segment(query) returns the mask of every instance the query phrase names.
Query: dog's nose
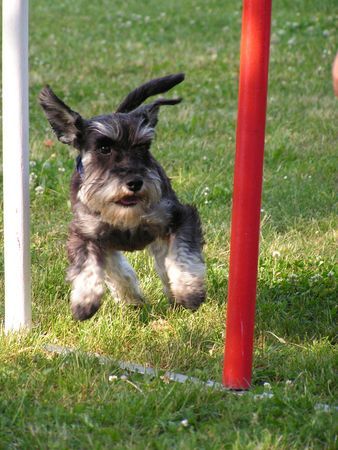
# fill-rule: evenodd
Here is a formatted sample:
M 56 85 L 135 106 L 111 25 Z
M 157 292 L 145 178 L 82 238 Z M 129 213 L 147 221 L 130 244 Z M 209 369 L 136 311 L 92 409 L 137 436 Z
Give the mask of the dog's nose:
M 133 192 L 135 192 L 139 191 L 142 187 L 143 183 L 142 179 L 138 178 L 136 178 L 131 180 L 126 183 L 129 190 Z

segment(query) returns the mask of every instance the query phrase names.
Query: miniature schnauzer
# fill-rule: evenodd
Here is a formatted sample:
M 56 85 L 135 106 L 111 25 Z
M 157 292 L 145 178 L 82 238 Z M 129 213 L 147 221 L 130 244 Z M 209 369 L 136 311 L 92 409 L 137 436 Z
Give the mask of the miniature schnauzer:
M 90 318 L 99 309 L 104 290 L 104 283 L 108 286 L 115 300 L 134 305 L 143 304 L 143 297 L 135 272 L 121 252 L 141 250 L 148 246 L 155 260 L 155 266 L 164 286 L 164 292 L 172 303 L 195 311 L 205 299 L 205 267 L 202 254 L 203 241 L 200 218 L 195 207 L 180 203 L 164 170 L 149 151 L 155 132 L 160 106 L 178 104 L 182 98 L 169 99 L 159 98 L 151 103 L 142 105 L 148 97 L 166 92 L 184 80 L 184 74 L 175 74 L 152 80 L 132 91 L 122 102 L 115 113 L 85 119 L 62 102 L 47 85 L 41 92 L 39 101 L 55 134 L 61 142 L 72 146 L 79 152 L 76 161 L 76 168 L 71 179 L 71 199 L 73 218 L 69 228 L 68 249 L 69 262 L 68 279 L 72 283 L 71 300 L 72 315 L 75 319 L 82 320 Z

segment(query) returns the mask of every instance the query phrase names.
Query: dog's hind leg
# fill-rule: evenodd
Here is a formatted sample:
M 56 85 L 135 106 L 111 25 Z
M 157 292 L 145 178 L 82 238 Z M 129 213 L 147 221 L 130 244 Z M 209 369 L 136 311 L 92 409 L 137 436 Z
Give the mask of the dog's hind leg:
M 150 246 L 155 259 L 155 266 L 163 283 L 165 292 L 172 303 L 181 305 L 186 308 L 196 310 L 205 299 L 206 294 L 205 281 L 205 266 L 202 254 L 203 239 L 200 221 L 197 211 L 194 207 L 188 205 L 184 205 L 180 219 L 173 233 L 166 239 L 160 239 Z
M 82 240 L 81 237 L 75 234 L 71 234 L 68 243 L 68 252 L 70 263 L 67 279 L 72 283 L 71 300 L 71 308 L 74 319 L 81 320 L 86 320 L 93 316 L 100 306 L 102 296 L 104 292 L 103 282 L 104 280 L 104 258 L 101 250 L 96 244 L 91 241 Z
M 106 266 L 105 281 L 112 294 L 115 301 L 132 305 L 142 305 L 144 302 L 143 296 L 141 291 L 136 273 L 122 253 L 118 251 L 111 251 L 106 254 Z
M 165 262 L 168 255 L 169 249 L 169 238 L 167 239 L 158 239 L 149 246 L 150 251 L 154 258 L 155 268 L 162 282 L 163 286 L 163 291 L 172 304 L 174 302 L 174 298 L 172 292 L 171 293 L 170 281 L 167 273 L 166 266 Z

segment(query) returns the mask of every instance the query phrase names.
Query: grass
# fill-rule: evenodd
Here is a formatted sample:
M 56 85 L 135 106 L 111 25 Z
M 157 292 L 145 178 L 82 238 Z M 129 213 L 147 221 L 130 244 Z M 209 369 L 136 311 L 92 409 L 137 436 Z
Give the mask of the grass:
M 37 0 L 30 5 L 30 87 L 32 184 L 31 188 L 33 332 L 26 334 L 0 337 L 0 449 L 197 449 L 335 449 L 336 386 L 335 373 L 337 354 L 335 348 L 336 322 L 336 224 L 335 193 L 337 100 L 333 98 L 330 70 L 337 44 L 336 35 L 337 9 L 334 0 L 299 0 L 274 1 L 258 292 L 253 389 L 241 396 L 129 374 L 126 381 L 114 363 L 102 365 L 83 352 L 97 352 L 115 359 L 132 361 L 216 381 L 221 380 L 229 248 L 229 235 L 236 117 L 240 27 L 240 3 L 202 0 L 87 2 L 83 0 L 52 2 Z M 148 78 L 183 70 L 187 80 L 175 91 L 186 99 L 182 105 L 162 112 L 153 151 L 168 172 L 182 201 L 196 203 L 202 216 L 206 240 L 205 255 L 208 268 L 208 301 L 195 313 L 169 310 L 151 261 L 145 252 L 129 255 L 139 275 L 149 304 L 139 312 L 116 306 L 107 296 L 99 313 L 87 323 L 74 323 L 68 310 L 69 286 L 63 281 L 67 264 L 64 246 L 69 219 L 68 182 L 75 163 L 67 148 L 54 141 L 50 144 L 51 133 L 35 98 L 43 85 L 48 82 L 65 101 L 85 116 L 114 110 L 125 93 Z M 47 342 L 80 349 L 77 355 L 55 356 L 42 350 Z M 117 380 L 109 382 L 109 375 L 117 375 Z M 272 385 L 267 393 L 264 383 Z

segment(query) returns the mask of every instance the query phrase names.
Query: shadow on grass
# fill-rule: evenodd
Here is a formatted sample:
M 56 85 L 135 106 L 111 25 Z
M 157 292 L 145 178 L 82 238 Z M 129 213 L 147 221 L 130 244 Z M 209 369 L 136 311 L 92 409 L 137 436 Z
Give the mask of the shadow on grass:
M 281 261 L 277 266 L 274 274 L 270 273 L 271 267 L 267 269 L 262 263 L 261 270 L 261 275 L 258 285 L 257 312 L 257 320 L 256 329 L 261 330 L 269 330 L 275 333 L 300 341 L 325 337 L 331 340 L 335 338 L 335 324 L 337 309 L 336 300 L 338 296 L 335 274 L 331 266 L 327 264 L 318 267 L 318 262 L 300 261 L 294 261 L 290 263 Z
M 332 341 L 335 339 L 336 333 L 335 323 L 337 314 L 337 300 L 338 296 L 337 281 L 333 263 L 313 260 L 299 260 L 289 261 L 281 259 L 277 261 L 271 261 L 271 257 L 260 260 L 256 308 L 256 327 L 257 333 L 268 330 L 283 337 L 293 338 L 298 342 L 325 337 Z M 228 281 L 224 266 L 219 270 L 210 268 L 208 273 L 209 285 L 209 301 L 216 302 L 221 306 L 227 298 Z

